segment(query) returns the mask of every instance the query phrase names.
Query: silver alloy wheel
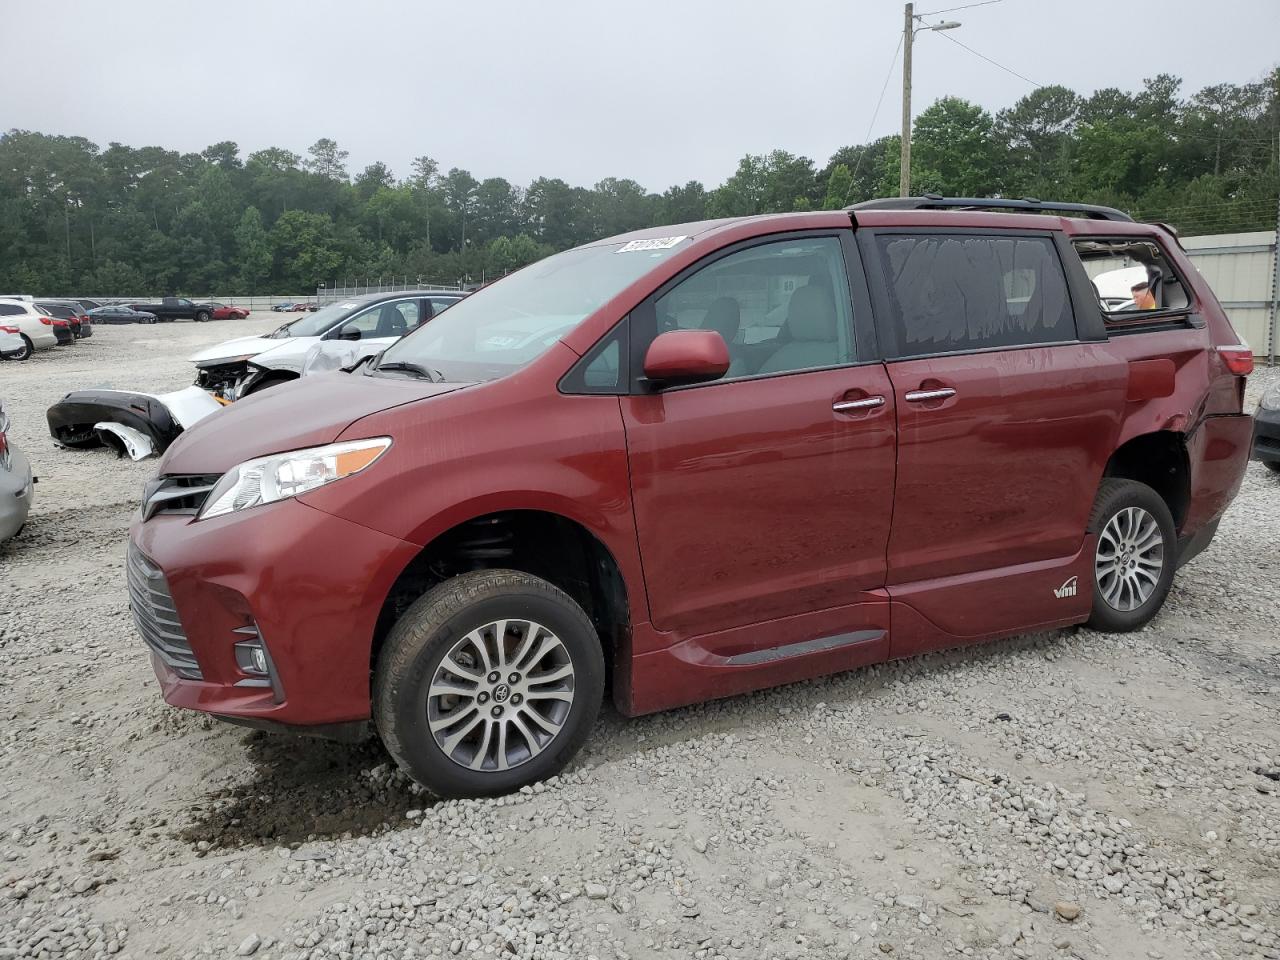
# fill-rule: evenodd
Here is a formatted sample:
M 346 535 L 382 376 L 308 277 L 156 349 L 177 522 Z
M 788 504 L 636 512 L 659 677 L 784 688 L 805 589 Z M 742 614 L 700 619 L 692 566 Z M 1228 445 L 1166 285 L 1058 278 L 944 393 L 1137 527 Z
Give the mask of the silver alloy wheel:
M 454 762 L 473 771 L 503 772 L 531 760 L 547 748 L 563 728 L 573 703 L 575 674 L 572 659 L 563 642 L 549 629 L 533 621 L 514 619 L 494 621 L 470 632 L 445 655 L 432 680 L 426 702 L 428 725 L 439 748 Z
M 1165 553 L 1163 536 L 1154 517 L 1143 508 L 1131 506 L 1120 510 L 1111 517 L 1099 536 L 1095 556 L 1095 576 L 1097 587 L 1106 603 L 1117 611 L 1128 612 L 1140 607 L 1150 598 L 1159 582 L 1164 565 Z

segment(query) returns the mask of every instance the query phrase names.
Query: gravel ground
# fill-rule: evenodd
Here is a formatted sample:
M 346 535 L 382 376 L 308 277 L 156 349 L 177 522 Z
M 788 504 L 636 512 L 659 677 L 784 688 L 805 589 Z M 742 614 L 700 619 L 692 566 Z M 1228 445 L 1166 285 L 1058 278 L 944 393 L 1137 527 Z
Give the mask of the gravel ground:
M 26 530 L 0 554 L 0 956 L 344 958 L 357 957 L 692 958 L 987 957 L 1175 958 L 1280 957 L 1280 595 L 1277 590 L 1280 482 L 1254 463 L 1213 547 L 1182 572 L 1163 614 L 1146 630 L 1120 638 L 1078 630 L 1026 636 L 627 722 L 606 709 L 586 750 L 563 777 L 501 800 L 438 802 L 404 779 L 378 745 L 355 747 L 250 732 L 165 707 L 127 611 L 122 558 L 127 526 L 154 463 L 56 449 L 45 432 L 44 409 L 67 390 L 99 385 L 166 391 L 190 382 L 189 352 L 210 342 L 269 329 L 280 318 L 260 314 L 241 322 L 100 328 L 90 341 L 0 368 L 0 388 L 14 421 L 13 435 L 40 474 L 35 511 Z M 1277 371 L 1260 371 L 1250 382 L 1250 407 Z

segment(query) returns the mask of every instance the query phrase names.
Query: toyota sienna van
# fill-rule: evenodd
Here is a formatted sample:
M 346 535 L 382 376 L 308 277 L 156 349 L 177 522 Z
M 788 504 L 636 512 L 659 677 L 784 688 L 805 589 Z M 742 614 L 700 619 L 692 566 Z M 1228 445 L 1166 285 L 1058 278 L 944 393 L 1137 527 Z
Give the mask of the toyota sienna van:
M 606 691 L 622 715 L 637 715 L 1011 634 L 1083 623 L 1103 632 L 1138 629 L 1159 612 L 1178 568 L 1206 546 L 1240 485 L 1252 433 L 1241 399 L 1253 358 L 1170 230 L 1100 206 L 929 197 L 866 203 L 844 211 L 754 216 L 649 229 L 561 252 L 480 290 L 386 350 L 351 367 L 250 396 L 200 422 L 169 447 L 132 528 L 127 567 L 132 609 L 168 703 L 248 725 L 352 738 L 372 729 L 407 773 L 442 796 L 497 795 L 559 772 L 587 739 Z M 1093 278 L 1140 266 L 1142 296 L 1103 299 Z

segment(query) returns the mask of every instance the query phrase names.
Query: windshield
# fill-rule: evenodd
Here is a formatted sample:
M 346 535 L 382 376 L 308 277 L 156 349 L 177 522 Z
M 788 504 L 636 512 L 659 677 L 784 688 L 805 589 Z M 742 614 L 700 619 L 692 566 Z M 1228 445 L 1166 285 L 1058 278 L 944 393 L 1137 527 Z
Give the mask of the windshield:
M 271 336 L 280 338 L 319 336 L 361 304 L 353 301 L 343 301 L 327 305 L 316 312 L 286 324 L 276 330 Z
M 439 380 L 468 382 L 498 379 L 527 365 L 603 304 L 673 254 L 683 237 L 575 249 L 546 258 L 468 296 L 386 350 L 378 366 L 404 362 L 426 368 Z

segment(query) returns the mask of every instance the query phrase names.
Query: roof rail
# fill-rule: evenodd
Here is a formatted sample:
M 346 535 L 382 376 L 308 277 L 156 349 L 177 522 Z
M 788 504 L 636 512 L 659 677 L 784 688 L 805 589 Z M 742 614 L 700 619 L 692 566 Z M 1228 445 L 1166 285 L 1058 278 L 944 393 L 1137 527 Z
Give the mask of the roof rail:
M 916 197 L 874 199 L 851 205 L 844 209 L 855 213 L 860 210 L 965 210 L 972 211 L 995 210 L 1010 210 L 1043 213 L 1059 212 L 1091 219 L 1126 222 L 1134 222 L 1129 214 L 1111 207 L 1096 205 L 1065 202 L 1042 201 L 1034 197 L 1012 198 L 962 198 L 944 197 L 935 193 Z

